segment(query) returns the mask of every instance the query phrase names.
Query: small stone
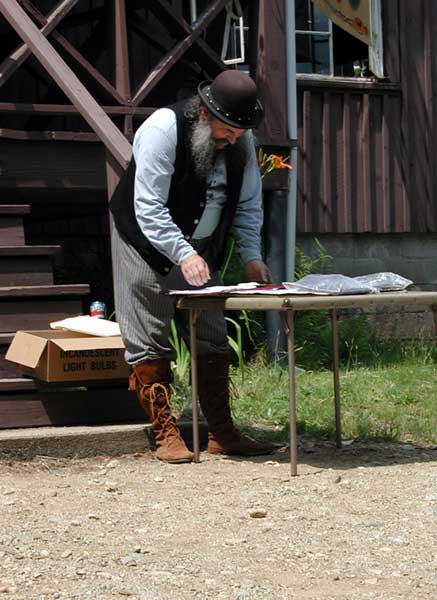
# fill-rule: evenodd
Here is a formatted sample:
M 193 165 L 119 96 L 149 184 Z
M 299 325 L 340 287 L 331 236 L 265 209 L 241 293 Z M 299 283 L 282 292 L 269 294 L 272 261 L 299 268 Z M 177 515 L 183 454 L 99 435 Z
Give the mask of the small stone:
M 136 558 L 131 556 L 127 556 L 120 559 L 120 562 L 123 566 L 134 567 L 138 565 Z
M 267 515 L 267 511 L 264 509 L 257 509 L 250 511 L 249 516 L 252 518 L 265 518 Z
M 3 492 L 3 495 L 10 495 L 15 493 L 15 490 L 13 489 L 9 489 L 11 490 L 7 490 Z
M 76 520 L 72 520 L 70 523 L 70 525 L 76 527 L 81 525 L 80 521 Z
M 96 576 L 101 577 L 107 579 L 114 579 L 114 575 L 112 573 L 105 571 L 98 571 L 94 574 L 96 574 Z
M 337 476 L 335 476 L 332 481 L 333 481 L 334 484 L 337 484 L 341 482 L 342 480 L 341 476 L 339 475 Z
M 154 479 L 155 482 L 164 482 L 164 481 L 163 477 L 159 476 L 156 476 Z
M 87 515 L 88 519 L 93 520 L 99 520 L 99 516 L 95 515 L 97 514 L 91 513 Z
M 71 555 L 72 557 L 72 551 L 70 549 L 66 549 L 61 555 L 61 558 L 65 559 L 70 557 Z

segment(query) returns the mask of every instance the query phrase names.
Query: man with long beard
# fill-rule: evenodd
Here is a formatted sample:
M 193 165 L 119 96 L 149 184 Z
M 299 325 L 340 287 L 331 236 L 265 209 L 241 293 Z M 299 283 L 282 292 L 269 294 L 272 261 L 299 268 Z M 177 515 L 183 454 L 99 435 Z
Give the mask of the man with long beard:
M 133 366 L 129 389 L 135 390 L 142 406 L 151 420 L 156 442 L 156 457 L 161 460 L 176 463 L 192 461 L 193 457 L 181 437 L 171 409 L 170 366 L 172 351 L 168 338 L 173 317 L 184 340 L 189 344 L 189 329 L 186 312 L 176 310 L 173 297 L 164 295 L 165 290 L 221 284 L 220 273 L 228 233 L 232 232 L 249 281 L 271 282 L 271 274 L 260 255 L 260 231 L 262 223 L 261 181 L 251 129 L 257 127 L 263 115 L 253 80 L 241 71 L 229 70 L 199 85 L 197 96 L 174 106 L 157 110 L 139 127 L 134 139 L 132 161 L 114 194 L 111 203 L 114 225 L 112 240 L 116 314 L 126 348 L 126 361 Z M 199 401 L 208 425 L 208 451 L 213 454 L 246 455 L 266 454 L 273 448 L 244 435 L 234 426 L 230 411 L 228 383 L 229 355 L 226 324 L 222 313 L 204 311 L 198 322 L 198 345 Z

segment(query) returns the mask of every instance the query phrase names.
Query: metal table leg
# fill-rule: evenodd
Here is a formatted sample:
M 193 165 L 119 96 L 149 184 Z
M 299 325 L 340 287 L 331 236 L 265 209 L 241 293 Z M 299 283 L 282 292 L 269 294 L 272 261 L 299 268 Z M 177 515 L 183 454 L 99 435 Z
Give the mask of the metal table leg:
M 193 442 L 194 462 L 200 462 L 199 426 L 198 405 L 198 383 L 197 360 L 197 341 L 196 324 L 201 311 L 196 309 L 190 309 L 189 313 L 190 335 L 191 370 L 192 405 L 192 418 Z
M 289 381 L 289 402 L 290 424 L 290 462 L 291 476 L 297 476 L 297 436 L 296 415 L 295 376 L 296 378 L 295 362 L 294 339 L 294 310 L 287 310 L 287 339 L 288 359 Z
M 434 324 L 434 333 L 437 337 L 437 305 L 431 305 L 431 308 L 433 312 Z
M 339 355 L 338 332 L 338 318 L 336 309 L 332 309 L 331 312 L 332 334 L 332 344 L 333 360 L 332 364 L 334 384 L 334 401 L 335 415 L 336 437 L 336 445 L 339 449 L 342 447 L 341 436 L 341 423 L 340 400 L 339 369 Z

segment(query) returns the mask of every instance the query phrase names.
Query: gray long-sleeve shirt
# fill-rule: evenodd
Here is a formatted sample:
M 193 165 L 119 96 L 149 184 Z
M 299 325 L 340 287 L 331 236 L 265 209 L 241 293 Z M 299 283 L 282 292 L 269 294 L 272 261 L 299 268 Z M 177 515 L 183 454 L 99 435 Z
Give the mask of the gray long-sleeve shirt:
M 141 231 L 154 247 L 176 265 L 196 252 L 172 219 L 166 206 L 176 157 L 177 135 L 176 114 L 170 109 L 164 108 L 156 111 L 146 120 L 136 132 L 133 145 L 133 150 L 136 166 L 134 197 L 135 213 Z M 262 190 L 261 179 L 251 132 L 247 132 L 244 136 L 248 149 L 248 159 L 245 167 L 240 197 L 233 223 L 233 233 L 239 253 L 244 263 L 254 260 L 261 260 L 260 247 L 260 231 L 262 223 Z M 206 204 L 202 217 L 197 225 L 193 235 L 193 239 L 206 238 L 212 233 L 220 218 L 220 212 L 225 201 L 226 173 L 223 155 L 219 153 L 213 168 L 207 178 Z

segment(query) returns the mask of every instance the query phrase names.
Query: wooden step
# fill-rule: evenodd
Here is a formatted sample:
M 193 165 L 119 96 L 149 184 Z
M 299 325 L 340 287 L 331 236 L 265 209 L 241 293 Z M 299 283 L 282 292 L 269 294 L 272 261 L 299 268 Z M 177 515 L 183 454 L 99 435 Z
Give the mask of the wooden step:
M 89 293 L 89 286 L 85 284 L 74 284 L 62 286 L 33 286 L 11 287 L 0 287 L 0 333 L 8 333 L 19 330 L 27 330 L 50 329 L 50 322 L 78 315 L 83 314 L 83 297 Z
M 0 205 L 0 239 L 2 244 L 6 244 L 12 246 L 21 246 L 25 245 L 25 239 L 23 221 L 23 216 L 30 213 L 30 205 Z
M 8 345 L 12 342 L 13 336 L 14 338 L 15 333 L 11 332 L 9 332 L 4 333 L 0 333 L 0 346 L 3 345 Z
M 48 256 L 53 256 L 61 251 L 62 247 L 58 245 L 53 245 L 11 246 L 2 244 L 0 247 L 0 257 L 9 256 L 41 256 L 39 255 Z
M 3 298 L 28 298 L 74 296 L 79 296 L 88 294 L 90 290 L 88 284 L 67 284 L 63 285 L 50 285 L 28 286 L 0 286 L 0 303 Z
M 24 205 L 16 205 L 0 204 L 0 216 L 7 215 L 25 215 L 30 214 L 31 210 L 30 205 L 22 204 Z
M 102 424 L 136 422 L 147 422 L 147 417 L 139 405 L 136 394 L 127 390 L 127 386 L 122 387 L 100 388 L 87 389 L 83 388 L 72 388 L 60 391 L 41 391 L 5 392 L 0 394 L 0 429 L 6 429 L 22 427 L 34 427 L 52 425 Z
M 13 363 L 4 359 L 5 355 L 10 344 L 15 334 L 16 333 L 0 333 L 0 380 L 5 378 L 9 379 L 18 378 L 22 377 L 22 373 L 19 367 Z
M 0 286 L 18 286 L 49 285 L 53 285 L 53 256 L 61 250 L 61 246 L 0 246 Z
M 30 378 L 17 377 L 15 378 L 6 378 L 0 379 L 0 395 L 6 392 L 16 392 L 33 391 L 38 388 L 34 380 Z

